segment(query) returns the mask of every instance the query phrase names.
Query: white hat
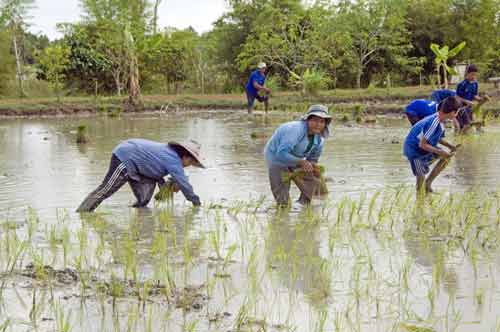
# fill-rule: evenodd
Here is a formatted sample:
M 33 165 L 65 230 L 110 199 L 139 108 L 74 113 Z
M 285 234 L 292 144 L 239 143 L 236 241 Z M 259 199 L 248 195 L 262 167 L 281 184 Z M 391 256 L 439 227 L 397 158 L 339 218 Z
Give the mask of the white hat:
M 184 149 L 189 152 L 197 164 L 196 166 L 201 168 L 205 168 L 205 167 L 201 161 L 202 160 L 200 152 L 201 146 L 197 141 L 191 140 L 189 141 L 180 143 L 176 142 L 173 141 L 168 143 L 169 145 L 174 146 L 178 146 Z
M 261 62 L 259 63 L 258 63 L 257 67 L 258 69 L 262 69 L 267 68 L 267 67 L 266 63 L 262 62 Z

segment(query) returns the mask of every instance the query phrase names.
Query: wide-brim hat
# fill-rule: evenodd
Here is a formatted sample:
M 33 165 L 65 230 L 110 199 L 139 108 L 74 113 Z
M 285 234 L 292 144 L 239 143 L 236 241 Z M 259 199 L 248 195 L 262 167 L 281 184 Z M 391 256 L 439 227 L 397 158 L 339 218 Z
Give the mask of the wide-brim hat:
M 328 123 L 329 122 L 331 121 L 332 117 L 329 113 L 328 111 L 328 107 L 324 105 L 320 104 L 316 104 L 309 107 L 308 111 L 302 116 L 302 120 L 306 120 L 310 118 L 308 117 L 315 116 L 326 119 Z
M 190 141 L 182 142 L 177 142 L 173 141 L 168 143 L 168 145 L 181 147 L 182 148 L 186 150 L 192 157 L 196 162 L 196 166 L 202 168 L 206 168 L 202 162 L 203 158 L 202 159 L 200 151 L 201 149 L 201 143 L 200 145 L 197 141 L 191 140 Z

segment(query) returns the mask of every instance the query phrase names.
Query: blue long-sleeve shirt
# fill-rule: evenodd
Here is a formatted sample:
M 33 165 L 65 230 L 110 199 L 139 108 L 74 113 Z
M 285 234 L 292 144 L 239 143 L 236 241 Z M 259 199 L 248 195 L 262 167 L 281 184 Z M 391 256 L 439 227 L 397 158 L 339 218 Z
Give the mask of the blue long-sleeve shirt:
M 267 162 L 269 166 L 274 165 L 286 167 L 296 167 L 301 159 L 305 159 L 314 162 L 318 161 L 323 149 L 324 139 L 321 135 L 314 135 L 313 140 L 312 147 L 308 150 L 309 143 L 307 121 L 293 121 L 283 124 L 277 128 L 273 135 L 267 143 L 264 151 Z
M 469 101 L 473 101 L 474 97 L 478 95 L 478 82 L 476 81 L 470 81 L 466 79 L 465 79 L 457 85 L 456 90 L 456 94 L 460 97 Z
M 139 181 L 141 176 L 154 179 L 161 185 L 165 183 L 163 178 L 169 174 L 177 184 L 186 198 L 194 204 L 200 204 L 199 196 L 195 194 L 192 187 L 185 174 L 181 159 L 175 151 L 166 144 L 143 139 L 129 139 L 116 146 L 113 152 L 120 161 L 125 164 L 127 170 L 128 176 L 132 179 Z

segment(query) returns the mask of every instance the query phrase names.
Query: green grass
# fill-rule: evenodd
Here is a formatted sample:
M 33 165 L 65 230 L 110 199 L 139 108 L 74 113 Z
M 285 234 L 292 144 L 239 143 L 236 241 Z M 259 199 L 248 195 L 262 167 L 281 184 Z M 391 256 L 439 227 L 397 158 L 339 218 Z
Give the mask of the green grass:
M 335 112 L 341 113 L 354 111 L 362 103 L 365 107 L 367 112 L 378 114 L 400 112 L 406 103 L 413 99 L 420 98 L 429 98 L 432 88 L 431 86 L 402 87 L 387 89 L 378 88 L 356 89 L 338 89 L 330 91 L 324 91 L 314 97 L 303 96 L 297 92 L 278 92 L 271 97 L 270 110 L 303 112 L 311 103 L 324 103 L 330 105 Z M 102 96 L 96 100 L 94 96 L 71 96 L 62 98 L 61 103 L 54 97 L 17 99 L 7 98 L 0 99 L 0 115 L 40 115 L 65 114 L 92 113 L 117 114 L 123 109 L 126 97 L 108 96 Z M 138 111 L 162 111 L 216 109 L 220 110 L 231 109 L 244 109 L 246 100 L 244 94 L 215 94 L 205 95 L 193 94 L 171 95 L 143 95 L 143 108 Z M 500 112 L 500 100 L 497 98 L 485 104 L 485 109 Z M 492 85 L 482 83 L 480 91 L 487 91 L 492 89 Z M 257 109 L 262 109 L 261 105 L 257 105 Z

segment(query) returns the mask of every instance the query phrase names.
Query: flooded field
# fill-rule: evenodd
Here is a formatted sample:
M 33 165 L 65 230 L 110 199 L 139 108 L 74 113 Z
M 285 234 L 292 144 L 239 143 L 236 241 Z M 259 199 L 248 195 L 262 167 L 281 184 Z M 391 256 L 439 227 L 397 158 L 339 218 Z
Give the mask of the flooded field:
M 206 113 L 128 116 L 109 118 L 0 120 L 0 331 L 401 331 L 419 332 L 442 331 L 500 331 L 500 167 L 500 128 L 493 123 L 484 133 L 466 138 L 455 159 L 435 182 L 436 193 L 418 205 L 414 200 L 413 177 L 400 150 L 409 125 L 400 119 L 380 119 L 374 124 L 336 123 L 320 162 L 327 167 L 329 197 L 304 210 L 294 205 L 290 211 L 276 211 L 271 197 L 262 152 L 266 139 L 280 123 L 295 116 L 248 116 L 242 113 Z M 192 138 L 201 142 L 208 170 L 188 169 L 190 180 L 204 205 L 194 210 L 179 193 L 173 203 L 153 204 L 144 209 L 129 209 L 134 197 L 127 185 L 100 206 L 97 213 L 83 217 L 73 212 L 87 193 L 97 187 L 107 170 L 112 148 L 124 138 L 139 137 L 162 141 Z M 77 126 L 86 124 L 91 142 L 85 145 L 75 144 Z M 447 139 L 458 141 L 450 130 Z

